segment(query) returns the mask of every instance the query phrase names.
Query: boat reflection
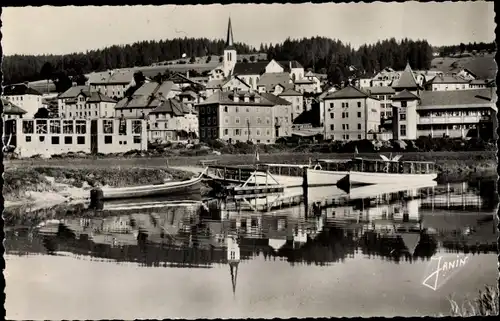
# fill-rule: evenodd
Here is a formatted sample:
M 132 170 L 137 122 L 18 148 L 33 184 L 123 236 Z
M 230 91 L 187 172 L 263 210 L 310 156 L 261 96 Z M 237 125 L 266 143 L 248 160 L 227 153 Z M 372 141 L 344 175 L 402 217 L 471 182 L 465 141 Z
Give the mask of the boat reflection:
M 308 264 L 327 265 L 353 258 L 356 254 L 371 257 L 379 257 L 395 262 L 428 259 L 438 251 L 496 251 L 496 229 L 490 203 L 486 202 L 474 185 L 438 186 L 431 182 L 431 186 L 404 186 L 399 188 L 388 186 L 384 190 L 362 187 L 346 195 L 329 187 L 331 195 L 324 190 L 310 193 L 295 204 L 276 203 L 273 208 L 265 198 L 245 199 L 164 202 L 148 200 L 142 203 L 116 203 L 106 206 L 100 211 L 78 208 L 79 213 L 62 213 L 60 217 L 28 226 L 6 229 L 6 253 L 21 255 L 70 253 L 78 257 L 137 263 L 143 266 L 209 268 L 216 264 L 229 264 L 235 288 L 238 263 L 262 256 L 266 259 L 278 259 L 294 264 Z M 443 205 L 443 198 L 451 200 L 447 204 L 464 200 L 464 216 L 468 217 L 466 227 L 460 219 L 456 225 L 449 224 L 451 217 L 460 217 L 447 210 L 441 215 L 433 211 Z M 474 203 L 477 210 L 471 210 Z M 474 196 L 478 201 L 472 202 Z M 452 195 L 463 195 L 457 198 Z

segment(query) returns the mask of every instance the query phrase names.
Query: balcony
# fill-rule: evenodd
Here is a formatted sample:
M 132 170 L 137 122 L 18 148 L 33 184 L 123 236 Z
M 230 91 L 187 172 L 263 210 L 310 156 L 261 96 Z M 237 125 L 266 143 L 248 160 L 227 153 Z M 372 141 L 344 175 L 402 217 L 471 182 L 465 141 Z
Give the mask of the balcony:
M 433 116 L 419 117 L 418 124 L 457 124 L 464 123 L 478 123 L 482 118 L 483 117 L 488 117 L 487 119 L 491 120 L 491 116 L 487 115 L 483 116 L 478 115 L 476 116 Z

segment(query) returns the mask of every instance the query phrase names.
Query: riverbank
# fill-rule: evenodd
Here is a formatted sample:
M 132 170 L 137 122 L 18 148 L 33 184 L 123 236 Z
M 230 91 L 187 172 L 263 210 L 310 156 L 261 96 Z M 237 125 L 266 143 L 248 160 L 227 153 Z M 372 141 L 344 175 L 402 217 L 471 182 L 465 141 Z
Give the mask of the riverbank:
M 194 174 L 187 172 L 173 169 L 141 168 L 132 167 L 126 168 L 115 168 L 111 163 L 104 167 L 92 167 L 80 166 L 76 167 L 48 166 L 9 167 L 5 165 L 3 193 L 5 208 L 17 207 L 21 206 L 28 207 L 32 210 L 53 206 L 64 203 L 78 203 L 87 201 L 90 195 L 90 190 L 94 187 L 100 186 L 105 187 L 121 187 L 163 183 L 167 181 L 181 181 L 191 178 Z

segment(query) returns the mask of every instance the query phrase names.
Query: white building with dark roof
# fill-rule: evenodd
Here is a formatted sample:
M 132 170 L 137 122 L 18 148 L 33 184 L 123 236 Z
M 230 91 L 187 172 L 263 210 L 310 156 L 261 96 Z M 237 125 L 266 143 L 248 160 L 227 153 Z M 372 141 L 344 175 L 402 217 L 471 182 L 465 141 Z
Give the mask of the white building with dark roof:
M 135 84 L 134 77 L 134 70 L 110 70 L 110 71 L 94 73 L 89 74 L 87 83 L 91 91 L 99 92 L 107 96 L 116 99 L 123 98 L 127 89 Z
M 361 89 L 351 86 L 346 86 L 340 90 L 327 94 L 323 99 L 325 108 L 323 120 L 324 118 L 325 139 L 340 140 L 345 141 L 367 139 L 371 134 L 379 132 L 380 120 L 380 104 L 379 100 L 373 97 L 368 93 Z
M 150 128 L 148 133 L 150 141 L 158 141 L 163 143 L 168 142 L 183 141 L 198 138 L 198 119 L 196 114 L 192 112 L 190 108 L 182 102 L 176 99 L 170 98 L 162 102 L 161 102 L 159 106 L 149 113 Z
M 26 117 L 34 117 L 38 109 L 42 107 L 42 94 L 36 90 L 23 83 L 24 84 L 19 84 L 9 85 L 4 87 L 2 97 L 19 107 L 26 111 Z
M 91 94 L 89 86 L 75 86 L 70 88 L 66 91 L 62 93 L 57 97 L 58 103 L 58 113 L 61 118 L 86 118 L 85 111 L 85 107 L 87 99 L 91 96 Z

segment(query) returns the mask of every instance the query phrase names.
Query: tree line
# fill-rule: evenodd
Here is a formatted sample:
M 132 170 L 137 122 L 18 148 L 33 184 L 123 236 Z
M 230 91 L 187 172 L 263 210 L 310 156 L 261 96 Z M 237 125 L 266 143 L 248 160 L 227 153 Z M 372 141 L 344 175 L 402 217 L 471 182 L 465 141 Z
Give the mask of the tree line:
M 4 57 L 3 65 L 4 83 L 12 83 L 50 79 L 63 79 L 67 85 L 67 78 L 79 77 L 83 74 L 111 69 L 150 65 L 156 63 L 171 60 L 181 59 L 184 54 L 190 63 L 194 62 L 194 57 L 217 55 L 222 55 L 226 43 L 222 40 L 211 40 L 204 38 L 175 38 L 177 39 L 154 41 L 144 41 L 122 46 L 115 45 L 107 48 L 65 55 L 16 55 Z M 408 60 L 414 69 L 427 69 L 431 66 L 432 54 L 432 47 L 424 40 L 415 41 L 406 39 L 399 41 L 389 39 L 355 49 L 341 41 L 322 37 L 314 37 L 296 40 L 286 39 L 283 43 L 273 44 L 261 44 L 258 51 L 267 53 L 269 60 L 273 58 L 280 60 L 296 60 L 305 67 L 321 73 L 328 74 L 331 83 L 339 83 L 354 75 L 369 72 L 376 72 L 386 67 L 391 67 L 395 69 L 403 69 Z M 244 44 L 235 44 L 238 54 L 246 54 L 257 53 L 257 49 Z
M 437 50 L 441 57 L 449 56 L 455 54 L 461 54 L 465 52 L 469 52 L 470 53 L 474 51 L 478 52 L 483 51 L 487 51 L 485 52 L 491 53 L 496 50 L 496 46 L 495 42 L 487 43 L 482 42 L 478 43 L 474 42 L 475 43 L 467 43 L 469 44 L 460 43 L 459 45 L 445 46 L 438 47 Z

